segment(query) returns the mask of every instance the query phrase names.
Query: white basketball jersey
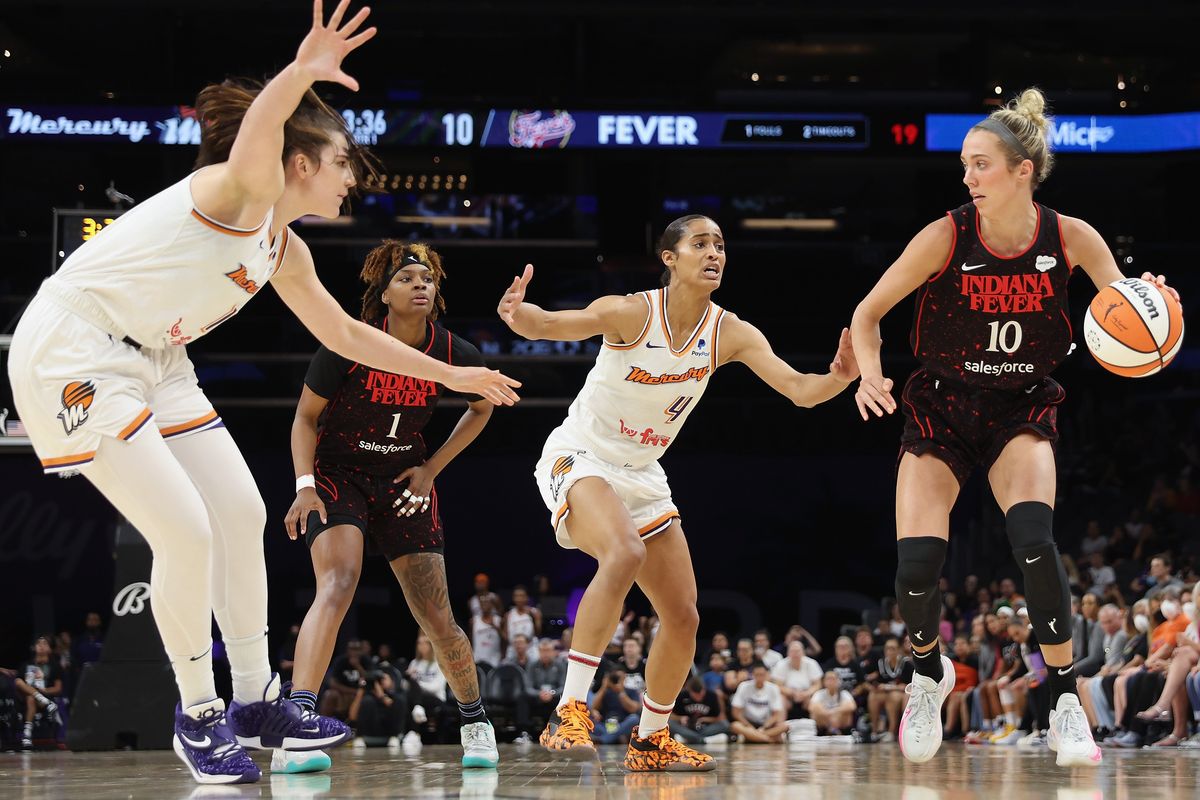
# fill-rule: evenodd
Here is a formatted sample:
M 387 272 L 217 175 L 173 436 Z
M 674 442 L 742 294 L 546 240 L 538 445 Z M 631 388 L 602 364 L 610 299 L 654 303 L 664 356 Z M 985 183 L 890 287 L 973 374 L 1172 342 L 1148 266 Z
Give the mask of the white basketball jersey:
M 704 391 L 718 363 L 718 335 L 724 310 L 712 302 L 679 351 L 674 349 L 666 311 L 667 288 L 640 293 L 650 307 L 646 323 L 636 341 L 626 344 L 605 342 L 561 429 L 614 465 L 638 468 L 659 459 L 671 444 Z
M 289 236 L 286 226 L 272 239 L 270 235 L 273 212 L 255 229 L 231 228 L 204 215 L 193 204 L 189 176 L 132 208 L 75 251 L 46 283 L 82 293 L 116 324 L 117 331 L 150 348 L 184 344 L 200 337 L 236 314 L 268 280 L 283 261 Z

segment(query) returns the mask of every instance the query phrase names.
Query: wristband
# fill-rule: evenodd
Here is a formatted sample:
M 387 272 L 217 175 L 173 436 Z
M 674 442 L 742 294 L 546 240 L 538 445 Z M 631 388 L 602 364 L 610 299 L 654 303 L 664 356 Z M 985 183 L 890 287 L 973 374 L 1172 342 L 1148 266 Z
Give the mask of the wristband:
M 296 490 L 297 494 L 302 488 L 315 488 L 315 477 L 311 474 L 305 474 L 296 478 Z

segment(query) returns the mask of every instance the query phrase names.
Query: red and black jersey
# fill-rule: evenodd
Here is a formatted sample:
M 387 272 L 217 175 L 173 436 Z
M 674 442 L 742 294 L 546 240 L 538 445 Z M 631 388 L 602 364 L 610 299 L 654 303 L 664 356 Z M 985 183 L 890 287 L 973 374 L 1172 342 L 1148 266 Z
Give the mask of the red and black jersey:
M 304 381 L 312 392 L 330 401 L 319 418 L 316 461 L 350 467 L 399 471 L 424 462 L 427 455 L 421 432 L 431 417 L 438 400 L 447 389 L 439 383 L 385 371 L 348 360 L 321 346 L 313 358 Z M 417 348 L 432 358 L 457 366 L 484 366 L 483 358 L 476 346 L 430 321 L 424 342 Z M 476 395 L 465 395 L 468 402 L 483 399 Z M 386 318 L 378 324 L 387 331 Z
M 1067 286 L 1072 269 L 1065 256 L 1058 213 L 1037 203 L 1037 227 L 1032 243 L 1022 254 L 1006 259 L 990 250 L 980 234 L 978 211 L 972 202 L 948 213 L 954 228 L 954 245 L 942 270 L 918 290 L 910 341 L 914 353 L 931 374 L 973 386 L 1001 389 L 1020 389 L 1036 384 L 1061 364 L 1072 348 L 1072 330 L 1068 314 Z

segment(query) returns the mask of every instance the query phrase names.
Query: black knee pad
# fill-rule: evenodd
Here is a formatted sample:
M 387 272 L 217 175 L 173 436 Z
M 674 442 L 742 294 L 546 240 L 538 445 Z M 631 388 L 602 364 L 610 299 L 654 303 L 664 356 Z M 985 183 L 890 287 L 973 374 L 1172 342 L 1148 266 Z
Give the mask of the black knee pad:
M 1071 640 L 1071 607 L 1068 580 L 1052 536 L 1053 511 L 1048 505 L 1038 502 L 1023 502 L 1012 506 L 1006 516 L 1006 527 L 1016 561 L 1024 576 L 1024 589 L 1031 622 L 1040 644 L 1061 644 Z
M 909 537 L 897 540 L 898 564 L 895 588 L 898 605 L 915 647 L 922 648 L 936 641 L 940 621 L 942 598 L 938 585 L 947 550 L 947 541 L 937 537 Z

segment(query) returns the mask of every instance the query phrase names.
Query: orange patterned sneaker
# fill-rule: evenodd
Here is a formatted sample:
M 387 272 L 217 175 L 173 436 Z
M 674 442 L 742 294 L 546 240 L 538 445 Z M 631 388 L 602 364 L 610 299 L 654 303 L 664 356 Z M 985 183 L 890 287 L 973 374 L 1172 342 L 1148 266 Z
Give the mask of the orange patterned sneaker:
M 545 729 L 538 740 L 541 746 L 556 756 L 576 760 L 597 758 L 597 752 L 590 735 L 595 725 L 584 702 L 568 698 L 563 706 L 559 707 L 551 716 Z
M 626 769 L 633 772 L 678 771 L 693 772 L 715 770 L 716 762 L 711 756 L 697 751 L 674 740 L 668 728 L 663 728 L 644 738 L 638 737 L 638 730 L 635 726 L 632 732 L 624 764 Z

